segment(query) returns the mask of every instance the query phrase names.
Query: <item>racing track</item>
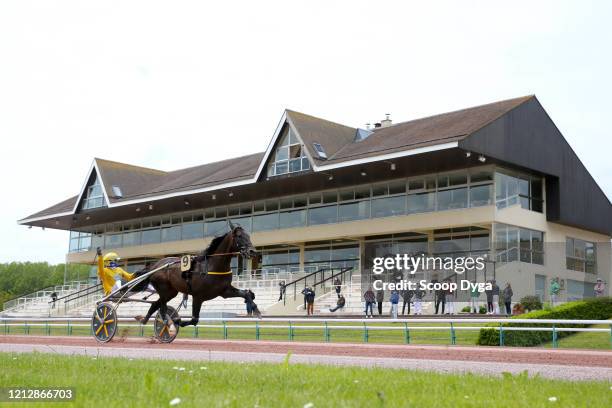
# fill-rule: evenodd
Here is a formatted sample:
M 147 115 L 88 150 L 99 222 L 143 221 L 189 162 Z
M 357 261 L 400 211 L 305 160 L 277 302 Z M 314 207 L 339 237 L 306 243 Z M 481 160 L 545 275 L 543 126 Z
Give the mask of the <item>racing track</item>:
M 452 373 L 463 373 L 468 372 L 485 375 L 501 375 L 502 371 L 517 374 L 527 370 L 530 374 L 548 378 L 571 380 L 603 380 L 612 381 L 612 351 L 481 347 L 402 345 L 319 343 L 262 341 L 228 341 L 179 339 L 170 344 L 160 344 L 150 339 L 136 338 L 117 339 L 107 344 L 100 344 L 90 337 L 21 336 L 1 335 L 0 340 L 0 352 L 38 352 L 97 356 L 207 361 L 252 362 L 282 362 L 291 351 L 290 363 L 299 363 L 413 369 Z

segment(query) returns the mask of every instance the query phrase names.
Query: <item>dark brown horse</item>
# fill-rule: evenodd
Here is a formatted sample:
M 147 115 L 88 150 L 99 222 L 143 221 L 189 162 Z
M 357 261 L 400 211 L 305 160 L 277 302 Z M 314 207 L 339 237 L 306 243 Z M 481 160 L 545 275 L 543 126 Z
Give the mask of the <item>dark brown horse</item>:
M 256 316 L 260 317 L 261 315 L 249 292 L 231 286 L 232 277 L 230 263 L 233 256 L 238 255 L 249 258 L 257 254 L 248 234 L 241 226 L 235 226 L 229 221 L 230 231 L 224 235 L 213 239 L 209 246 L 201 255 L 194 258 L 191 276 L 187 280 L 180 268 L 180 258 L 170 257 L 162 259 L 154 264 L 151 268 L 152 270 L 170 262 L 175 263 L 151 275 L 148 280 L 138 285 L 140 290 L 150 282 L 159 295 L 159 299 L 153 302 L 145 318 L 137 315 L 136 319 L 143 324 L 147 323 L 150 317 L 159 309 L 162 316 L 167 316 L 167 302 L 176 297 L 178 293 L 189 294 L 193 296 L 191 321 L 179 322 L 181 327 L 198 324 L 201 307 L 203 302 L 220 296 L 224 298 L 240 297 L 250 304 Z

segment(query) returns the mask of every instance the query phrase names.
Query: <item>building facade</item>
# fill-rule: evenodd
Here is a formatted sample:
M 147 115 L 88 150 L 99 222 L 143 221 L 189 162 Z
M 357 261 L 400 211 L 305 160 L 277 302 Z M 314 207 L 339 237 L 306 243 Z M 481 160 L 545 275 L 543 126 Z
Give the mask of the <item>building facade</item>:
M 71 230 L 67 262 L 92 263 L 97 246 L 120 253 L 128 270 L 137 270 L 164 256 L 201 252 L 212 238 L 227 231 L 229 219 L 248 230 L 261 255 L 249 261 L 236 259 L 232 269 L 241 277 L 295 276 L 322 268 L 351 267 L 362 276 L 362 286 L 371 283 L 373 258 L 400 253 L 450 257 L 483 256 L 486 260 L 486 270 L 461 276 L 443 271 L 419 271 L 414 278 L 488 280 L 512 284 L 516 298 L 533 294 L 547 300 L 551 279 L 560 279 L 562 301 L 594 296 L 594 285 L 598 278 L 607 283 L 612 279 L 612 206 L 534 96 L 528 96 L 396 124 L 386 118 L 371 129 L 353 128 L 296 112 L 285 111 L 265 152 L 170 172 L 95 159 L 78 195 L 18 222 L 24 225 Z

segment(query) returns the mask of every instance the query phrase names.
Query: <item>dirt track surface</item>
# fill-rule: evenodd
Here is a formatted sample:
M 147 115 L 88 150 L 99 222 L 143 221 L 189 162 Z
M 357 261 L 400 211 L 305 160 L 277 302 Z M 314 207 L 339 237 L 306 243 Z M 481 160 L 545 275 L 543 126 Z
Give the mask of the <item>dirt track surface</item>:
M 101 344 L 87 337 L 20 336 L 0 336 L 0 351 L 17 352 L 29 352 L 36 351 L 53 353 L 169 359 L 252 362 L 282 362 L 288 352 L 292 354 L 291 363 L 310 363 L 336 365 L 377 366 L 447 372 L 470 372 L 488 375 L 498 375 L 504 372 L 519 373 L 526 370 L 531 374 L 551 378 L 574 380 L 612 380 L 612 352 L 596 350 L 566 350 L 486 347 L 398 345 L 285 342 L 257 341 L 225 341 L 180 339 L 170 344 L 160 344 L 145 338 L 128 338 L 123 341 L 115 340 L 107 344 Z

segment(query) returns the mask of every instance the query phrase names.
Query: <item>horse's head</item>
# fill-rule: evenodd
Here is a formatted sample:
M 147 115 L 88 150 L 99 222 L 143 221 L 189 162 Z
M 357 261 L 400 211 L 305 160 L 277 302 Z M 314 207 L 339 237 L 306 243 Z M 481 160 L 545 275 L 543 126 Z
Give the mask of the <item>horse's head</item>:
M 249 234 L 239 225 L 235 226 L 232 224 L 230 224 L 231 232 L 233 240 L 233 246 L 232 250 L 235 251 L 240 252 L 241 255 L 246 258 L 253 258 L 257 253 L 257 252 L 251 241 Z

